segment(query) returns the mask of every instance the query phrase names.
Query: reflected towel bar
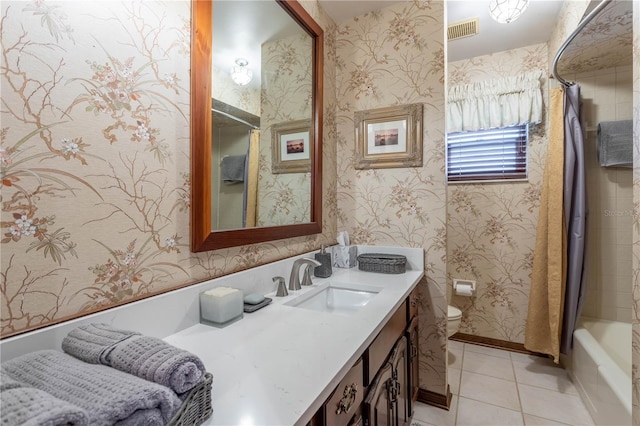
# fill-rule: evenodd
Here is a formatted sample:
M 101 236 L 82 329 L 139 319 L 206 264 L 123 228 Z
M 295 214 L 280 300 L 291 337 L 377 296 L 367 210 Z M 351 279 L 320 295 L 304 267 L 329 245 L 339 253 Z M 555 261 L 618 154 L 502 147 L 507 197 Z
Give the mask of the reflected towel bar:
M 217 113 L 240 123 L 248 126 L 255 130 L 259 130 L 260 128 L 250 123 L 231 114 L 218 110 L 214 108 L 210 108 L 212 112 Z

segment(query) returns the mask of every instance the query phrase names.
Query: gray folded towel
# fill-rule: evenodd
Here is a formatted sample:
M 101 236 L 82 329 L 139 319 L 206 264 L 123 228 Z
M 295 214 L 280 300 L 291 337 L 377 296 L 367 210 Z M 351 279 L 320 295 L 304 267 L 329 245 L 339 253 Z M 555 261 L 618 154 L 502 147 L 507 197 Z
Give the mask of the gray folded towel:
M 32 386 L 85 410 L 89 416 L 89 425 L 162 425 L 169 421 L 178 410 L 182 403 L 175 393 L 165 387 L 103 365 L 88 364 L 62 352 L 47 350 L 27 354 L 5 362 L 2 367 L 12 379 Z
M 57 398 L 44 391 L 31 387 L 22 387 L 18 386 L 3 390 L 0 394 L 0 423 L 4 426 L 24 425 L 29 426 L 83 426 L 89 424 L 89 418 L 87 413 L 79 407 Z
M 0 368 L 0 392 L 4 392 L 6 390 L 29 386 L 12 379 L 4 370 L 5 369 Z
M 63 351 L 83 361 L 95 364 L 106 364 L 105 360 L 108 353 L 114 346 L 114 345 L 127 339 L 134 335 L 141 334 L 133 331 L 117 329 L 107 324 L 99 323 L 95 323 L 78 327 L 71 331 L 62 341 L 62 347 Z
M 202 362 L 196 355 L 173 346 L 160 339 L 122 330 L 112 328 L 107 324 L 93 324 L 72 330 L 63 340 L 62 347 L 64 351 L 87 362 L 103 364 L 150 381 L 169 387 L 177 393 L 181 394 L 192 389 L 203 380 L 206 371 Z
M 202 362 L 196 355 L 168 344 L 160 339 L 147 336 L 133 336 L 132 338 L 115 345 L 107 357 L 108 364 L 114 368 L 163 385 L 169 387 L 177 393 L 181 394 L 190 390 L 203 380 L 206 371 Z
M 598 123 L 597 134 L 597 154 L 600 166 L 605 167 L 615 166 L 628 167 L 632 167 L 633 163 L 633 120 L 622 120 L 620 121 L 606 121 Z
M 222 179 L 224 183 L 231 184 L 242 182 L 244 181 L 246 159 L 246 155 L 240 155 L 236 156 L 229 156 L 223 157 L 221 165 L 221 171 Z

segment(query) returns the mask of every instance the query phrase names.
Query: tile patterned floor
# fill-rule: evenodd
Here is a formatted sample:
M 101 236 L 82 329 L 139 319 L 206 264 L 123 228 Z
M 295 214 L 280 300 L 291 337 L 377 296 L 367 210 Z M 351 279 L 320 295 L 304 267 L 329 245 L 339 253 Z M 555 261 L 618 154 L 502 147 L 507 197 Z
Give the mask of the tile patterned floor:
M 415 408 L 412 426 L 460 426 L 475 425 L 498 426 L 515 426 L 519 425 L 534 426 L 561 425 L 590 426 L 594 424 L 567 372 L 548 359 L 465 343 L 449 340 L 449 384 L 453 395 L 450 411 L 419 403 Z

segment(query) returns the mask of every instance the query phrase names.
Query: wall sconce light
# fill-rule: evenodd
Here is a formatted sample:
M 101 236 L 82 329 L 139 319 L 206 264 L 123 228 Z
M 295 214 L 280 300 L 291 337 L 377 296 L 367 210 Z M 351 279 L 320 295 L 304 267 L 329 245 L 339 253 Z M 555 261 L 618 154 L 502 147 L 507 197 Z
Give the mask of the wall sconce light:
M 489 4 L 489 9 L 491 17 L 496 21 L 500 23 L 509 23 L 518 19 L 528 6 L 530 0 L 491 0 Z
M 231 72 L 231 77 L 233 81 L 237 84 L 241 86 L 247 85 L 251 80 L 253 75 L 252 71 L 247 68 L 248 63 L 247 59 L 239 58 L 234 62 L 238 65 L 232 67 Z

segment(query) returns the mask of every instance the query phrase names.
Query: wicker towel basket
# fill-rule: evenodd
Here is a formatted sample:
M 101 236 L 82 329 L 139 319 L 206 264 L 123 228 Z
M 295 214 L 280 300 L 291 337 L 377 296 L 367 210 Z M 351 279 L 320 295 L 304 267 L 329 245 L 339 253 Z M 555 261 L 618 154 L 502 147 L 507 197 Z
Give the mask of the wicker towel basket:
M 357 257 L 359 270 L 371 272 L 390 274 L 398 274 L 405 273 L 406 269 L 406 256 L 393 254 L 375 253 L 366 253 L 360 255 Z
M 212 414 L 211 395 L 211 388 L 213 376 L 207 372 L 204 379 L 194 388 L 190 392 L 183 402 L 180 409 L 168 423 L 169 426 L 195 426 L 203 424 Z

